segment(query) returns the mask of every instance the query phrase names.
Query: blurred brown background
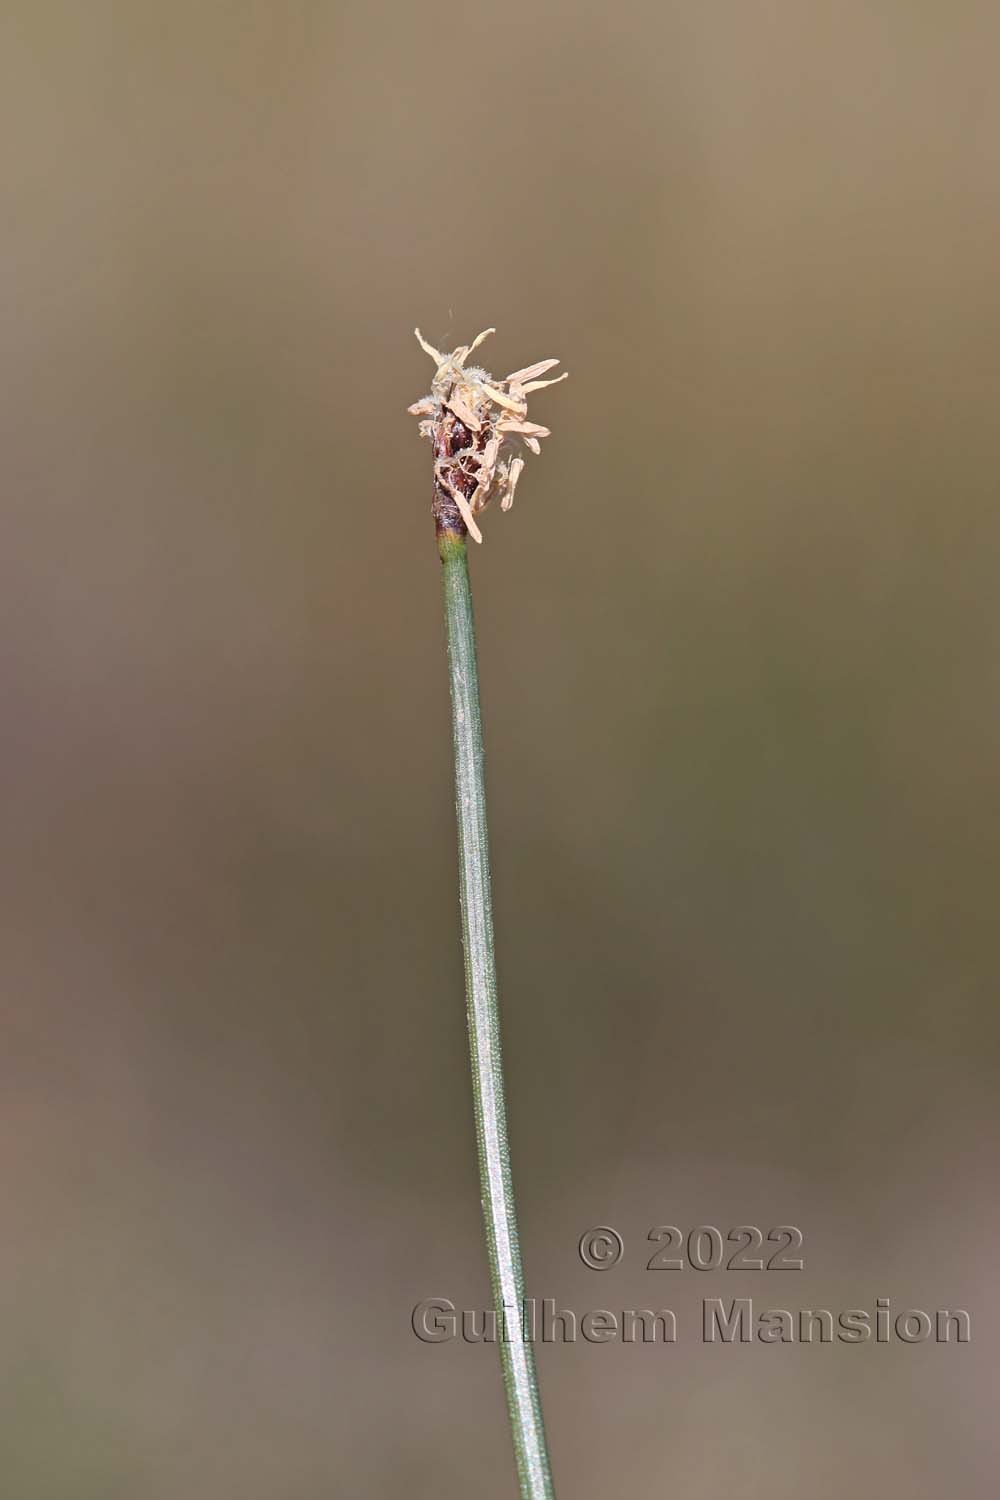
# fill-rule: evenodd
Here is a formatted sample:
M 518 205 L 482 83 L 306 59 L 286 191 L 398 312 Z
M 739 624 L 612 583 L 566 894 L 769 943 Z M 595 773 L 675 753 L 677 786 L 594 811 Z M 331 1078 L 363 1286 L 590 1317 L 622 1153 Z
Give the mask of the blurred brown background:
M 431 1294 L 477 1308 L 487 1299 L 467 1080 L 439 578 L 429 518 L 429 456 L 404 409 L 430 382 L 412 325 L 448 348 L 495 322 L 487 361 L 497 372 L 559 354 L 573 378 L 534 403 L 555 434 L 473 559 L 484 686 L 512 1131 L 530 1290 L 577 1309 L 672 1305 L 685 1331 L 677 1347 L 543 1347 L 539 1359 L 560 1496 L 985 1497 L 995 1493 L 996 987 L 998 200 L 997 8 L 985 3 L 568 4 L 14 3 L 1 21 L 4 111 L 2 684 L 4 825 L 0 1321 L 0 1475 L 17 1500 L 314 1500 L 331 1495 L 508 1498 L 514 1477 L 494 1349 L 417 1343 L 409 1310 Z M 695 1337 L 697 1302 L 715 1295 L 788 1306 L 969 1308 L 971 1345 L 706 1348 Z M 807 1266 L 800 1276 L 645 1272 L 651 1225 L 800 1224 Z M 579 1234 L 604 1222 L 622 1231 L 626 1259 L 602 1276 L 576 1259 Z

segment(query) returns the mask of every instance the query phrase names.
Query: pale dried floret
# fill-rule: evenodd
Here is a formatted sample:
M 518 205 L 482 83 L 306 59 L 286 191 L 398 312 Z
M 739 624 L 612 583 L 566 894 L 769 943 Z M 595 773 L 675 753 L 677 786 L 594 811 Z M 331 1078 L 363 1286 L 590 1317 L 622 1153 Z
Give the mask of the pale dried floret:
M 436 365 L 430 394 L 409 407 L 409 412 L 420 419 L 418 431 L 435 445 L 435 481 L 456 506 L 469 533 L 477 541 L 483 540 L 475 519 L 494 498 L 499 498 L 503 510 L 510 509 L 525 459 L 508 451 L 516 440 L 536 454 L 540 452 L 540 439 L 551 435 L 548 428 L 527 420 L 527 394 L 566 379 L 566 373 L 547 381 L 538 378 L 559 363 L 557 359 L 541 360 L 498 381 L 481 368 L 466 368 L 466 359 L 495 329 L 489 328 L 480 333 L 469 346 L 460 346 L 448 354 L 436 349 L 415 329 L 417 340 Z

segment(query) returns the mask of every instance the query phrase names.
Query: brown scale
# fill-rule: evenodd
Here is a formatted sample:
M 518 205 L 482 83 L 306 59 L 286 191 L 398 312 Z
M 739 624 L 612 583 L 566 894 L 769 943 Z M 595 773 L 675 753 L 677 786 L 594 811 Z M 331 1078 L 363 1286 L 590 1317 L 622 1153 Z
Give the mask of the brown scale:
M 486 445 L 487 433 L 486 428 L 477 434 L 446 409 L 434 432 L 433 447 L 435 461 L 453 459 L 461 452 L 474 461 L 471 472 L 463 465 L 449 466 L 451 484 L 469 500 L 476 489 L 481 461 L 474 460 L 474 454 L 481 454 Z M 467 535 L 467 529 L 455 500 L 439 479 L 435 477 L 432 509 L 438 534 L 450 533 L 463 538 Z

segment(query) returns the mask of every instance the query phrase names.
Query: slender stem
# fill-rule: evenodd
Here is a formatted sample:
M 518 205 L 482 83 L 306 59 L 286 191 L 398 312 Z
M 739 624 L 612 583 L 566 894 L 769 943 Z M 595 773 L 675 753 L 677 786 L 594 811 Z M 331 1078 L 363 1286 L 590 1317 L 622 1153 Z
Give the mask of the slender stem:
M 505 1388 L 523 1500 L 551 1500 L 554 1496 L 531 1343 L 525 1337 L 522 1319 L 524 1287 L 507 1133 L 496 978 L 479 685 L 465 531 L 439 526 L 438 539 L 443 568 L 454 743 L 462 923 L 476 1132 L 486 1239 Z

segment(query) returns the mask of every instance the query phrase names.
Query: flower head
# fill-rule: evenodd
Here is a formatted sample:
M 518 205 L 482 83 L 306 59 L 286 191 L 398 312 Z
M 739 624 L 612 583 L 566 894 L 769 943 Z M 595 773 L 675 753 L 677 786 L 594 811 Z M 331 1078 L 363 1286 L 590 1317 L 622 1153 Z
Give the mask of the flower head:
M 524 461 L 518 450 L 520 443 L 535 453 L 540 453 L 540 438 L 550 436 L 549 429 L 527 420 L 527 394 L 566 378 L 566 373 L 547 381 L 539 378 L 560 362 L 556 359 L 545 359 L 497 381 L 480 367 L 466 368 L 466 359 L 494 329 L 482 331 L 472 343 L 445 354 L 432 347 L 416 329 L 417 340 L 436 365 L 430 393 L 407 409 L 420 419 L 419 432 L 433 443 L 435 458 L 435 513 L 439 527 L 454 527 L 455 512 L 477 543 L 483 540 L 475 519 L 494 498 L 500 497 L 501 509 L 509 510 Z

